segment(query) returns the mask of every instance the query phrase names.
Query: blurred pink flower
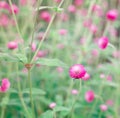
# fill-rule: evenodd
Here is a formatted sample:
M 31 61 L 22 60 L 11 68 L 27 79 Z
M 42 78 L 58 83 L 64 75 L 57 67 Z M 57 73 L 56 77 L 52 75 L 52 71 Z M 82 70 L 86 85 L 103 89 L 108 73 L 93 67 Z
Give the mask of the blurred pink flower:
M 108 108 L 107 105 L 104 104 L 100 105 L 101 112 L 102 111 L 107 111 Z
M 99 48 L 103 50 L 107 48 L 109 41 L 110 40 L 106 37 L 102 37 L 98 40 L 98 44 Z
M 55 109 L 56 104 L 57 103 L 53 102 L 49 104 L 49 108 L 53 109 L 54 107 Z
M 77 95 L 78 94 L 78 90 L 74 89 L 73 88 L 71 92 L 73 95 Z
M 98 57 L 99 53 L 97 49 L 93 49 L 91 52 L 92 56 L 97 57 Z
M 100 78 L 102 79 L 105 78 L 105 74 L 101 73 L 103 74 L 100 74 Z
M 42 58 L 40 57 L 45 57 L 47 53 L 47 51 L 45 50 L 40 50 L 37 55 L 37 57 Z
M 34 43 L 32 43 L 31 48 L 31 49 L 34 53 L 36 49 L 36 44 Z
M 74 4 L 77 6 L 79 6 L 83 4 L 84 0 L 74 0 Z
M 60 3 L 62 1 L 60 0 L 54 0 L 55 2 Z
M 9 23 L 9 19 L 7 15 L 4 14 L 0 16 L 0 26 L 6 27 L 6 25 L 7 27 Z
M 85 77 L 80 78 L 85 81 L 90 79 L 90 76 L 87 72 L 84 76 Z
M 10 9 L 10 13 L 12 13 L 12 9 L 14 13 L 17 14 L 19 13 L 19 9 L 17 5 L 13 4 L 12 5 Z
M 93 101 L 95 97 L 94 92 L 91 90 L 90 90 L 86 92 L 85 95 L 85 100 L 89 103 Z
M 65 29 L 60 29 L 59 32 L 59 34 L 63 36 L 67 34 L 68 31 Z
M 40 14 L 40 18 L 46 22 L 50 22 L 51 18 L 51 16 L 49 12 L 47 11 L 42 11 Z
M 114 103 L 113 100 L 110 99 L 106 101 L 106 104 L 110 106 L 113 106 Z
M 20 0 L 20 4 L 24 6 L 25 5 L 27 4 L 27 0 Z
M 10 6 L 9 5 L 6 1 L 0 1 L 0 9 L 5 9 L 9 11 Z
M 61 20 L 65 22 L 69 20 L 68 14 L 64 13 L 62 13 L 57 16 L 59 16 Z
M 76 65 L 71 66 L 69 70 L 69 74 L 71 78 L 78 79 L 82 78 L 82 76 L 83 78 L 86 73 L 86 71 L 83 65 L 79 64 L 74 64 Z
M 71 13 L 75 13 L 76 11 L 76 7 L 74 5 L 70 5 L 68 8 L 68 11 Z
M 111 9 L 113 10 L 109 10 L 106 15 L 106 18 L 111 21 L 115 21 L 118 17 L 118 11 L 115 9 Z
M 57 43 L 57 48 L 62 49 L 66 48 L 65 47 L 65 45 L 61 43 L 59 43 L 58 45 Z
M 98 31 L 98 27 L 94 24 L 90 24 L 92 25 L 89 27 L 91 32 L 94 34 Z
M 57 73 L 62 73 L 63 72 L 63 68 L 62 67 L 58 67 L 55 69 L 59 72 Z
M 9 82 L 8 78 L 3 78 L 2 81 L 2 83 L 0 87 L 0 92 L 6 92 L 10 87 L 10 80 Z
M 8 49 L 9 49 L 13 50 L 17 48 L 18 48 L 18 43 L 14 41 L 10 41 L 10 43 L 9 41 L 7 45 Z

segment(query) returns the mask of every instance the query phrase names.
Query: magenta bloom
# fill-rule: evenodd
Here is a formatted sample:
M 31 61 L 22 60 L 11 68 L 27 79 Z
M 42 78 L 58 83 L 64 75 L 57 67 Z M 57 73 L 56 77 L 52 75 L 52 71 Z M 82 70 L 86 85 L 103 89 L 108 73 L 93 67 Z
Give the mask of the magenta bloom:
M 109 11 L 108 11 L 106 15 L 106 18 L 111 21 L 115 21 L 118 17 L 118 11 L 114 9 L 113 9 Z
M 98 40 L 98 44 L 99 48 L 104 49 L 106 49 L 108 45 L 109 41 L 107 37 L 102 37 Z
M 40 15 L 40 18 L 46 22 L 50 22 L 51 18 L 51 16 L 49 12 L 47 11 L 42 11 Z
M 14 41 L 10 41 L 12 42 L 9 42 L 7 46 L 8 48 L 13 50 L 14 49 L 18 48 L 18 43 Z
M 0 10 L 1 8 L 4 9 L 9 10 L 9 4 L 5 1 L 0 1 Z
M 19 13 L 19 9 L 17 5 L 13 4 L 12 5 L 12 6 L 10 10 L 10 13 L 12 13 L 12 9 L 14 13 L 17 14 Z
M 85 100 L 89 103 L 93 101 L 95 97 L 94 93 L 91 89 L 90 91 L 87 91 L 85 95 Z
M 6 92 L 10 87 L 10 83 L 8 79 L 7 78 L 3 78 L 5 79 L 2 79 L 2 83 L 0 87 L 0 92 Z
M 83 0 L 74 0 L 74 4 L 77 6 L 82 5 L 83 4 Z
M 12 41 L 7 44 L 8 49 L 14 50 L 14 49 L 18 48 L 18 43 L 14 41 Z
M 84 76 L 83 78 L 82 76 L 82 80 L 86 80 L 85 81 L 90 79 L 90 76 L 87 72 Z
M 74 5 L 70 5 L 68 8 L 68 11 L 71 13 L 75 13 L 76 11 L 76 7 Z
M 101 112 L 102 111 L 106 111 L 108 109 L 107 105 L 104 104 L 100 105 Z
M 48 106 L 52 109 L 56 106 L 56 103 L 53 102 Z
M 74 64 L 76 65 L 71 66 L 69 70 L 69 74 L 71 78 L 78 79 L 82 78 L 85 74 L 86 72 L 86 70 L 85 70 L 83 65 L 79 64 Z

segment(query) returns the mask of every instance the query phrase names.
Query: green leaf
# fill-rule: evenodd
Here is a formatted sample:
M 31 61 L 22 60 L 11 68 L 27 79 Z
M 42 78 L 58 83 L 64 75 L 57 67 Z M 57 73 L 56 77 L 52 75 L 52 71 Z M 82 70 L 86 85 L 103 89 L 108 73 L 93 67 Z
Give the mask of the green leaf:
M 54 111 L 49 110 L 45 112 L 38 118 L 53 118 L 54 117 L 53 112 Z
M 40 89 L 34 88 L 32 88 L 32 94 L 35 95 L 39 95 L 37 94 L 41 95 L 45 95 L 46 93 L 46 92 Z M 23 90 L 23 94 L 29 94 L 30 92 L 29 93 L 29 88 L 27 88 Z
M 36 63 L 37 64 L 39 64 L 49 66 L 57 66 L 64 67 L 68 67 L 66 64 L 61 61 L 57 59 L 49 59 L 45 58 L 41 58 L 37 60 Z
M 57 112 L 62 111 L 69 111 L 71 109 L 61 106 L 56 106 L 54 110 Z
M 18 62 L 19 60 L 11 55 L 11 54 L 4 53 L 0 53 L 0 59 L 5 61 L 12 62 Z
M 18 59 L 20 62 L 27 63 L 27 61 L 28 61 L 26 56 L 23 54 L 15 54 L 15 57 L 18 58 Z

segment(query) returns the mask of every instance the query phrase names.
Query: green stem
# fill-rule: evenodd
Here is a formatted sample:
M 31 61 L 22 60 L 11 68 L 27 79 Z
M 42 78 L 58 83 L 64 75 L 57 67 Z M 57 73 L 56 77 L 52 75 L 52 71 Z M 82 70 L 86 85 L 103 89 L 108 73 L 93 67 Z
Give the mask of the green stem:
M 32 94 L 32 85 L 31 76 L 31 72 L 29 68 L 28 72 L 28 76 L 29 86 L 30 97 L 31 105 L 31 107 L 34 115 L 34 106 Z
M 51 26 L 55 18 L 57 13 L 55 12 L 52 17 L 50 22 L 45 32 L 43 37 L 42 38 L 41 42 L 40 42 L 36 51 L 31 61 L 32 64 L 37 54 L 38 53 L 41 46 L 46 37 Z M 59 9 L 61 7 L 64 1 L 65 0 L 62 0 L 58 7 Z
M 12 3 L 12 1 L 10 0 L 8 0 L 11 7 L 13 16 L 15 21 L 17 31 L 20 36 L 21 39 L 23 39 L 20 31 L 19 28 L 15 14 L 13 10 Z
M 24 109 L 24 110 L 26 113 L 28 117 L 28 118 L 32 118 L 29 113 L 27 109 L 26 105 L 23 98 L 20 84 L 18 76 L 18 63 L 17 66 L 17 81 L 18 79 L 17 83 L 18 91 L 20 92 L 18 92 L 20 100 Z

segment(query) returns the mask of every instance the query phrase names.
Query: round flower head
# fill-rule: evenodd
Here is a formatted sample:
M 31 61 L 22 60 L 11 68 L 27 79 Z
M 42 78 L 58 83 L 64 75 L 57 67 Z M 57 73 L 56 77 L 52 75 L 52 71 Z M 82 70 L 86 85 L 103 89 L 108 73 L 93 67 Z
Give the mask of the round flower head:
M 0 87 L 0 92 L 6 92 L 10 87 L 10 83 L 8 79 L 7 78 L 3 78 L 5 79 L 2 79 L 2 83 Z
M 100 105 L 101 112 L 102 111 L 106 111 L 108 109 L 107 105 L 104 104 Z
M 12 42 L 9 42 L 7 46 L 9 50 L 10 49 L 13 50 L 17 48 L 18 48 L 18 43 L 14 41 L 10 41 Z
M 82 76 L 82 80 L 86 80 L 85 81 L 90 79 L 90 76 L 87 72 L 84 76 L 83 78 Z
M 107 37 L 102 37 L 98 40 L 98 44 L 99 48 L 104 49 L 106 49 L 108 45 L 109 41 Z
M 77 95 L 78 94 L 78 90 L 74 89 L 70 92 L 74 95 Z
M 95 97 L 94 93 L 91 89 L 90 91 L 87 91 L 85 95 L 85 100 L 89 103 L 93 101 Z
M 53 102 L 48 106 L 52 109 L 56 106 L 56 103 Z
M 40 18 L 46 22 L 50 22 L 51 18 L 51 16 L 49 12 L 47 11 L 42 11 L 40 15 Z
M 76 9 L 74 5 L 71 5 L 68 7 L 68 11 L 71 13 L 75 13 L 76 11 Z
M 78 79 L 82 78 L 85 74 L 86 72 L 86 70 L 85 70 L 83 65 L 79 64 L 74 64 L 76 65 L 71 66 L 69 70 L 69 74 L 71 78 Z
M 118 17 L 118 11 L 114 9 L 113 9 L 109 11 L 108 11 L 106 15 L 107 19 L 110 21 L 115 21 Z
M 13 4 L 12 5 L 12 6 L 10 10 L 10 13 L 12 13 L 12 9 L 14 13 L 17 14 L 19 13 L 19 9 L 17 5 Z

